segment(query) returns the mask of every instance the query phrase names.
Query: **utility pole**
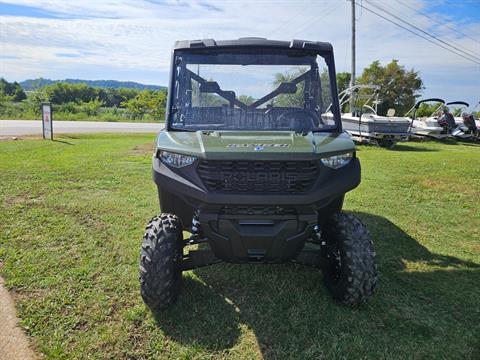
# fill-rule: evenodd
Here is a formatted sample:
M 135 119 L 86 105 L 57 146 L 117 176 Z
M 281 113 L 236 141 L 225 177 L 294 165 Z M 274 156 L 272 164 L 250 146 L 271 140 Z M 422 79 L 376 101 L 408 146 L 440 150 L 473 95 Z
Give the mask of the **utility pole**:
M 350 0 L 351 2 L 351 19 L 352 23 L 351 54 L 351 78 L 350 85 L 352 88 L 355 84 L 355 69 L 356 65 L 355 63 L 356 59 L 355 58 L 356 46 L 355 41 L 356 43 L 356 38 L 355 17 L 355 0 Z M 354 102 L 354 100 L 352 96 L 350 96 L 350 112 L 353 112 Z

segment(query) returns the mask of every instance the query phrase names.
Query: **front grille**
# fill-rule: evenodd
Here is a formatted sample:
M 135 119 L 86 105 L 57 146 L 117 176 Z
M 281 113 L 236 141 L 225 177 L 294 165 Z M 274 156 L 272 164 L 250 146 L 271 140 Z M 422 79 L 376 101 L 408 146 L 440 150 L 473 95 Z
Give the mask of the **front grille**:
M 297 215 L 296 209 L 291 207 L 271 206 L 224 206 L 220 211 L 220 215 L 257 215 L 255 216 L 264 215 L 272 216 L 277 215 Z
M 198 173 L 208 190 L 215 192 L 234 193 L 300 193 L 308 191 L 312 187 L 318 176 L 319 169 L 317 161 L 243 161 L 203 160 L 199 164 L 197 169 Z

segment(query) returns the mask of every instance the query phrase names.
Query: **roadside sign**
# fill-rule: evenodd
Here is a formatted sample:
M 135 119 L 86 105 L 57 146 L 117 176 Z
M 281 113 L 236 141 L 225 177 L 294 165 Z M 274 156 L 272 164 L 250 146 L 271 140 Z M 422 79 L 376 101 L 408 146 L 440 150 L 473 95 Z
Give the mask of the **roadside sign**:
M 48 139 L 53 140 L 52 111 L 52 109 L 50 103 L 44 103 L 41 105 L 42 115 L 42 119 L 43 137 L 44 139 Z

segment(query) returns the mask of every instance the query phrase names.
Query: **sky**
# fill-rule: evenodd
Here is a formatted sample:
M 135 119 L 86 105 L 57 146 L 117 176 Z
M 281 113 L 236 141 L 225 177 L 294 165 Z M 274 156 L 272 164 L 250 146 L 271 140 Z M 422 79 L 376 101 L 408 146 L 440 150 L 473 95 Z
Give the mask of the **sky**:
M 171 47 L 175 40 L 211 38 L 218 39 L 235 39 L 240 37 L 255 36 L 281 40 L 300 39 L 331 42 L 334 47 L 337 71 L 350 71 L 351 43 L 351 3 L 345 0 L 245 1 L 179 0 L 45 0 L 0 0 L 0 76 L 10 81 L 41 77 L 55 79 L 75 78 L 135 81 L 147 84 L 167 85 Z M 357 6 L 357 74 L 375 59 L 385 64 L 395 58 L 408 69 L 418 71 L 426 86 L 422 93 L 423 97 L 441 97 L 448 101 L 463 100 L 473 103 L 480 101 L 480 65 L 438 47 L 366 11 Z M 480 0 L 356 0 L 368 7 L 381 6 L 445 41 L 480 58 Z

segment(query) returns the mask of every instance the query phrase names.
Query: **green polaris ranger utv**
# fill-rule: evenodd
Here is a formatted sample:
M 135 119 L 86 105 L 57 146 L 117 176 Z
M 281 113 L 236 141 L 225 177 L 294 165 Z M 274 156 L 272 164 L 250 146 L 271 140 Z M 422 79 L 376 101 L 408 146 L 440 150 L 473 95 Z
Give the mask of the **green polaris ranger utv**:
M 153 158 L 153 179 L 157 185 L 162 213 L 151 220 L 146 228 L 141 249 L 140 270 L 141 296 L 153 312 L 159 311 L 174 303 L 179 292 L 183 271 L 223 261 L 237 263 L 274 263 L 295 262 L 313 266 L 322 270 L 326 286 L 337 301 L 349 305 L 362 304 L 373 293 L 377 282 L 377 274 L 374 249 L 367 230 L 359 219 L 341 211 L 345 193 L 359 186 L 361 169 L 353 141 L 342 130 L 337 92 L 333 49 L 329 43 L 304 41 L 274 41 L 261 38 L 242 38 L 230 41 L 201 40 L 176 42 L 173 52 L 165 124 L 165 129 L 159 133 Z M 331 116 L 323 115 L 331 103 Z M 184 239 L 183 231 L 188 231 L 191 235 Z

